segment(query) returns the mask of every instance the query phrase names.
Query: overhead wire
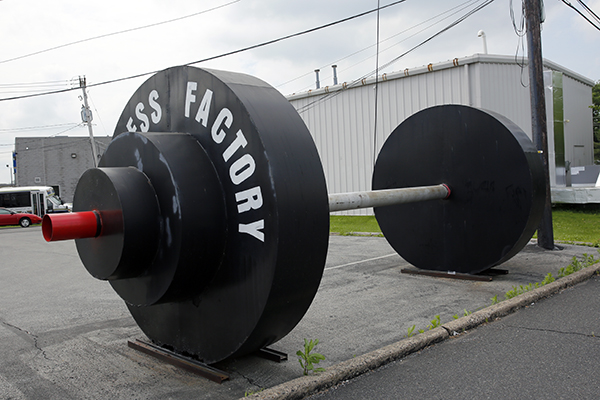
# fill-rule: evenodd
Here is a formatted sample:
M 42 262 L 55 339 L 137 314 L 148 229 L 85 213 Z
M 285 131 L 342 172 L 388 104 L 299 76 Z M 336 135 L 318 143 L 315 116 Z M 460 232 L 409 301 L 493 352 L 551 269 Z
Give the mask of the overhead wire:
M 373 9 L 361 13 L 312 28 L 292 34 L 284 36 L 257 44 L 228 52 L 198 60 L 183 64 L 181 66 L 189 66 L 221 58 L 240 53 L 262 47 L 306 34 L 314 32 L 364 16 L 375 12 L 379 9 Z M 101 86 L 133 79 L 138 78 L 157 73 L 158 71 L 150 71 L 115 79 L 94 83 L 88 84 L 87 87 L 92 87 Z M 69 88 L 65 89 L 19 96 L 0 98 L 0 101 L 9 101 L 34 97 L 63 93 L 75 90 L 80 88 Z M 407 0 L 397 0 L 379 8 L 385 9 L 404 2 Z
M 73 146 L 73 139 L 85 142 L 89 142 L 90 138 L 87 136 L 71 136 L 69 137 L 43 137 L 40 139 L 49 139 L 52 141 L 58 139 L 69 139 L 68 141 L 51 143 L 47 143 L 41 144 L 41 142 L 34 142 L 38 145 L 34 146 L 32 142 L 32 144 L 27 144 L 27 151 L 36 151 L 55 150 L 59 150 L 65 148 L 69 148 Z M 95 142 L 96 146 L 100 149 L 105 149 L 107 146 L 99 140 L 107 137 L 101 136 L 97 136 Z M 20 138 L 23 139 L 30 139 L 34 137 L 29 137 L 27 138 Z
M 496 0 L 486 0 L 484 3 L 471 10 L 447 26 L 411 48 L 380 67 L 380 71 L 392 65 L 408 54 L 419 48 L 467 19 L 469 17 L 495 1 Z M 312 108 L 321 102 L 326 101 L 342 93 L 342 91 L 337 91 L 335 92 L 331 92 L 297 109 L 300 114 Z M 346 85 L 346 89 L 356 86 L 365 79 L 373 75 L 375 71 L 371 71 L 357 79 Z
M 231 5 L 242 0 L 233 0 L 228 3 L 195 13 L 172 19 L 155 23 L 133 28 L 92 37 L 45 49 L 20 56 L 0 61 L 1 64 L 26 58 L 55 50 L 90 41 L 139 30 L 175 22 L 213 11 Z
M 459 18 L 455 21 L 438 32 L 415 46 L 408 51 L 396 57 L 385 64 L 380 68 L 384 69 L 393 64 L 409 53 L 413 51 L 431 41 L 442 34 L 456 26 L 471 16 L 495 1 L 496 0 L 486 0 L 485 2 L 467 13 Z
M 77 125 L 62 131 L 51 135 L 48 137 L 55 137 L 62 134 L 72 130 L 79 127 L 83 127 L 85 125 L 82 123 L 77 124 Z
M 575 11 L 589 23 L 594 27 L 599 30 L 600 30 L 600 24 L 598 25 L 597 25 L 580 11 L 579 9 L 572 5 L 569 1 L 565 0 L 561 0 L 562 2 L 571 8 Z M 597 17 L 595 13 L 593 15 Z
M 590 8 L 581 0 L 578 0 L 578 3 L 582 5 L 588 12 L 591 15 L 599 22 L 600 22 L 600 17 Z
M 375 78 L 376 76 L 375 85 L 374 113 L 374 134 L 373 153 L 373 157 L 372 162 L 374 166 L 376 158 L 377 136 L 377 123 L 378 117 L 377 113 L 378 109 L 378 91 L 379 83 L 378 79 L 379 73 L 379 50 L 380 28 L 380 13 L 378 9 L 377 15 L 376 22 L 376 40 L 377 48 L 376 46 L 375 69 Z M 379 0 L 377 2 L 379 8 Z
M 0 84 L 0 94 L 29 93 L 39 93 L 46 92 L 53 89 L 59 89 L 68 86 L 69 82 L 65 80 L 60 81 L 33 82 L 27 83 L 16 83 Z
M 509 4 L 510 16 L 512 23 L 514 31 L 518 38 L 516 51 L 515 52 L 515 63 L 520 69 L 520 82 L 522 87 L 527 87 L 523 79 L 525 71 L 525 39 L 527 32 L 525 21 L 525 5 L 523 0 L 521 0 L 521 13 L 520 18 L 518 24 L 517 24 L 515 16 L 513 4 L 513 0 L 509 0 Z M 521 54 L 521 58 L 519 60 L 519 54 Z
M 69 81 L 62 80 L 58 80 L 56 81 L 32 82 L 26 83 L 14 83 L 4 84 L 0 83 L 0 88 L 3 87 L 22 87 L 37 86 L 41 86 L 56 85 L 60 83 L 61 84 L 66 83 Z
M 428 22 L 435 20 L 444 15 L 450 13 L 450 14 L 436 22 L 432 23 L 410 35 L 380 51 L 380 54 L 385 52 L 436 25 L 469 7 L 470 3 L 482 1 L 480 0 L 468 0 L 426 20 L 401 31 L 379 42 L 383 43 L 412 30 Z M 328 64 L 338 64 L 342 61 L 371 48 L 376 47 L 377 44 L 373 44 L 342 58 L 336 60 Z M 341 71 L 345 71 L 373 58 L 372 54 L 367 57 L 344 68 L 338 69 Z M 277 86 L 275 87 L 279 87 L 311 74 L 313 72 L 307 72 L 307 73 Z M 312 86 L 307 86 L 297 91 L 301 92 L 310 88 Z M 326 66 L 322 66 L 318 69 L 324 69 Z
M 0 128 L 0 134 L 4 133 L 15 132 L 20 132 L 24 131 L 35 130 L 56 129 L 56 128 L 68 126 L 73 125 L 78 125 L 81 123 L 63 123 L 59 124 L 56 124 L 36 126 L 25 127 L 15 128 Z

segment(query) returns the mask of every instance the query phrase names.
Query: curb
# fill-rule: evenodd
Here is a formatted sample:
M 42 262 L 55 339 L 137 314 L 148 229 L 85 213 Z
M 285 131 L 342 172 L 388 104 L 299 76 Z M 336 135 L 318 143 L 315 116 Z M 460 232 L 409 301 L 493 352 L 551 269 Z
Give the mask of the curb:
M 304 376 L 267 389 L 247 397 L 245 399 L 276 400 L 292 400 L 301 399 L 382 366 L 395 360 L 403 358 L 428 346 L 446 340 L 450 337 L 512 313 L 521 308 L 589 279 L 595 274 L 600 272 L 600 262 L 551 283 L 460 318 L 444 324 L 437 328 L 400 341 L 327 368 L 324 372 L 314 375 Z

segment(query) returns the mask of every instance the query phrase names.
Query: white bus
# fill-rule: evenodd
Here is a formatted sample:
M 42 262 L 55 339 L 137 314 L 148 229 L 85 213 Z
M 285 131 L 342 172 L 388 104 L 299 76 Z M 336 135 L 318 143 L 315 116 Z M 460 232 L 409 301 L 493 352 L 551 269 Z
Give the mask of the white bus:
M 47 186 L 28 186 L 24 187 L 8 187 L 0 188 L 0 207 L 8 209 L 16 212 L 36 214 L 41 217 L 48 213 L 57 213 L 70 211 L 70 207 L 61 200 L 55 193 L 54 188 Z

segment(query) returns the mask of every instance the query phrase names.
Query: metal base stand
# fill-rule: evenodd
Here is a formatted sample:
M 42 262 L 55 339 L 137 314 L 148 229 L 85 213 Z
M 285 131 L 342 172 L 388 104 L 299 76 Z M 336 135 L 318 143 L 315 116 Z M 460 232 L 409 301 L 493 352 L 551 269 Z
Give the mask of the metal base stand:
M 139 351 L 154 357 L 160 360 L 193 373 L 220 384 L 231 377 L 225 372 L 194 359 L 169 350 L 153 344 L 136 339 L 135 341 L 128 341 L 128 347 L 132 348 Z M 263 348 L 255 352 L 257 356 L 271 361 L 278 362 L 287 361 L 288 355 L 279 351 L 267 348 Z
M 508 274 L 508 270 L 500 269 L 495 269 L 491 268 L 487 270 L 483 271 L 478 274 L 472 274 L 458 273 L 450 271 L 437 271 L 425 270 L 413 268 L 405 268 L 400 271 L 403 273 L 417 275 L 423 275 L 427 276 L 447 278 L 464 280 L 483 281 L 492 281 L 494 276 L 503 275 Z
M 136 342 L 128 341 L 128 345 L 129 347 L 154 357 L 170 364 L 201 376 L 219 384 L 231 377 L 226 373 L 201 362 L 155 345 L 136 339 Z
M 268 360 L 280 363 L 280 362 L 289 360 L 288 359 L 288 355 L 286 353 L 280 352 L 279 351 L 267 348 L 262 348 L 255 353 L 257 356 Z

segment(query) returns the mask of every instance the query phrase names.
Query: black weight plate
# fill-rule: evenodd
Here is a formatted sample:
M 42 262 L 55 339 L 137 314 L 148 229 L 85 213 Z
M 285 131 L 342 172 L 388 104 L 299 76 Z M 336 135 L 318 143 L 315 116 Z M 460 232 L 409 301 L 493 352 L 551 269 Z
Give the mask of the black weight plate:
M 374 170 L 373 189 L 381 189 L 423 186 L 446 183 L 452 190 L 449 200 L 438 200 L 376 208 L 375 215 L 385 237 L 396 251 L 407 261 L 421 269 L 476 274 L 508 260 L 525 246 L 539 225 L 544 205 L 545 183 L 541 158 L 525 133 L 512 122 L 496 113 L 459 105 L 445 105 L 425 109 L 408 118 L 397 127 L 386 141 L 378 157 Z
M 222 194 L 222 186 L 212 162 L 202 147 L 191 135 L 184 133 L 140 133 L 126 132 L 113 139 L 102 157 L 98 171 L 111 170 L 110 165 L 116 171 L 135 169 L 153 186 L 154 202 L 158 203 L 159 213 L 148 207 L 150 202 L 129 178 L 120 185 L 119 197 L 127 200 L 132 206 L 122 209 L 124 220 L 130 220 L 129 227 L 125 225 L 124 238 L 128 239 L 127 250 L 141 260 L 148 255 L 152 255 L 152 259 L 140 268 L 143 273 L 110 280 L 114 290 L 129 304 L 137 307 L 181 300 L 196 296 L 212 279 L 221 262 L 225 245 L 226 225 L 225 201 Z M 159 240 L 156 245 L 150 242 L 133 244 L 132 239 L 140 238 L 147 221 L 159 218 Z M 103 235 L 91 240 L 89 251 L 97 258 L 102 251 L 110 254 L 111 250 L 98 245 L 109 240 L 113 235 Z M 91 195 L 92 199 L 105 198 L 110 192 L 102 191 Z
M 263 81 L 247 75 L 185 67 L 175 67 L 160 72 L 147 80 L 135 93 L 126 106 L 117 124 L 115 136 L 127 131 L 182 132 L 191 134 L 202 146 L 212 161 L 222 186 L 222 192 L 215 195 L 224 197 L 226 212 L 226 240 L 224 257 L 210 283 L 194 295 L 194 299 L 142 307 L 129 306 L 130 311 L 145 334 L 156 343 L 170 346 L 177 351 L 191 353 L 210 363 L 251 352 L 274 342 L 286 335 L 303 317 L 316 293 L 324 267 L 328 242 L 328 201 L 324 176 L 316 149 L 309 132 L 297 113 L 282 95 Z M 203 229 L 203 221 L 193 221 L 197 229 Z M 258 190 L 263 204 L 256 199 Z M 196 207 L 206 207 L 199 201 Z

